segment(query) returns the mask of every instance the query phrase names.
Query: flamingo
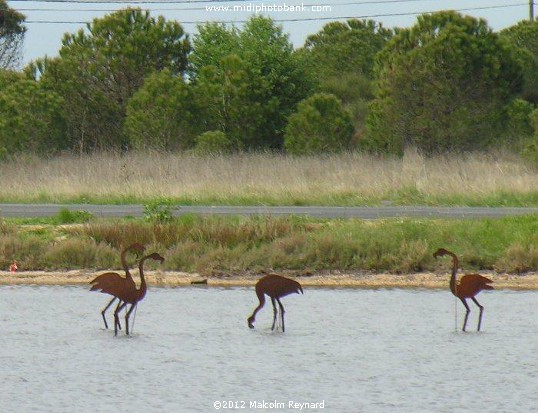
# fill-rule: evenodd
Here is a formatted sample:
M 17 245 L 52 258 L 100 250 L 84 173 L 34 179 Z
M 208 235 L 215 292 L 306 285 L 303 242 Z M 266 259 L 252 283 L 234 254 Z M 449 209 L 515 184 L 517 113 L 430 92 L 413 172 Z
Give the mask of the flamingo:
M 433 255 L 437 259 L 436 257 L 448 255 L 452 257 L 453 264 L 451 277 L 449 286 L 453 294 L 461 300 L 466 309 L 466 313 L 463 325 L 462 331 L 466 331 L 466 326 L 469 314 L 470 314 L 470 309 L 466 301 L 467 298 L 471 298 L 475 304 L 479 307 L 479 318 L 477 331 L 480 331 L 481 324 L 484 307 L 476 300 L 475 296 L 482 290 L 493 290 L 495 287 L 488 285 L 494 281 L 478 274 L 465 274 L 458 283 L 456 282 L 459 260 L 455 254 L 443 248 L 439 248 Z
M 273 307 L 273 319 L 272 330 L 274 330 L 277 318 L 277 310 L 275 302 L 276 300 L 280 306 L 282 325 L 282 331 L 285 332 L 284 317 L 285 310 L 280 300 L 280 298 L 293 293 L 299 293 L 303 294 L 303 290 L 300 284 L 296 281 L 274 274 L 270 274 L 261 278 L 255 285 L 255 291 L 259 301 L 259 305 L 255 309 L 252 314 L 248 319 L 248 326 L 253 330 L 256 313 L 265 305 L 265 295 L 269 296 L 271 299 Z
M 117 297 L 123 302 L 116 309 L 114 314 L 115 320 L 115 325 L 119 325 L 119 313 L 127 304 L 131 304 L 131 306 L 127 312 L 125 317 L 126 329 L 126 334 L 129 335 L 129 318 L 133 310 L 136 306 L 138 302 L 142 300 L 145 296 L 147 291 L 147 287 L 143 270 L 144 262 L 148 259 L 152 259 L 157 261 L 164 262 L 164 258 L 158 253 L 153 253 L 142 257 L 139 263 L 140 286 L 137 290 L 136 286 L 124 283 L 117 292 Z M 117 335 L 117 328 L 115 328 L 115 335 Z
M 134 288 L 136 287 L 135 283 L 131 275 L 125 256 L 128 251 L 133 251 L 137 254 L 143 254 L 145 247 L 138 243 L 133 243 L 121 251 L 120 258 L 125 274 L 125 278 L 119 274 L 114 272 L 108 272 L 100 275 L 93 279 L 89 284 L 93 284 L 90 291 L 100 290 L 109 294 L 113 295 L 113 298 L 101 312 L 106 330 L 108 327 L 105 314 L 108 309 L 118 297 L 112 292 L 115 291 L 113 286 L 124 282 L 130 285 Z M 121 299 L 118 305 L 121 305 Z M 117 327 L 121 329 L 121 325 Z

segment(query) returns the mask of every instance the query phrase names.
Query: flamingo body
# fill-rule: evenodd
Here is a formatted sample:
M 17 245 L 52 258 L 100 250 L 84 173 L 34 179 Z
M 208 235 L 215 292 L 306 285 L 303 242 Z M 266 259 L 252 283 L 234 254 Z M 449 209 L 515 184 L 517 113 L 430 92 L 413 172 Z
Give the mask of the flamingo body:
M 488 278 L 478 274 L 467 274 L 462 277 L 457 285 L 455 295 L 459 298 L 471 298 L 477 295 L 480 291 L 485 290 L 492 290 L 495 288 L 489 284 L 494 282 Z

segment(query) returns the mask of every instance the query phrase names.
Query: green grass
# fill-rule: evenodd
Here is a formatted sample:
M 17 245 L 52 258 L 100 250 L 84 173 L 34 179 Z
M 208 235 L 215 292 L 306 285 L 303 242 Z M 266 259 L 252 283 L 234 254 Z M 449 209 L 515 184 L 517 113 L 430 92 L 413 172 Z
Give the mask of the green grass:
M 431 253 L 443 246 L 459 255 L 463 270 L 493 270 L 501 272 L 520 273 L 538 270 L 538 215 L 498 219 L 456 220 L 394 219 L 370 221 L 347 219 L 314 219 L 302 217 L 212 217 L 185 215 L 166 222 L 149 222 L 143 219 L 93 219 L 85 223 L 58 226 L 53 221 L 30 224 L 15 220 L 0 221 L 0 267 L 7 268 L 12 260 L 17 260 L 21 270 L 96 269 L 119 268 L 119 252 L 122 247 L 136 241 L 145 244 L 148 250 L 156 250 L 166 257 L 164 268 L 170 270 L 198 272 L 204 275 L 219 274 L 240 274 L 264 271 L 294 270 L 300 273 L 325 271 L 410 273 L 424 271 L 447 271 L 451 264 L 446 260 L 434 260 Z

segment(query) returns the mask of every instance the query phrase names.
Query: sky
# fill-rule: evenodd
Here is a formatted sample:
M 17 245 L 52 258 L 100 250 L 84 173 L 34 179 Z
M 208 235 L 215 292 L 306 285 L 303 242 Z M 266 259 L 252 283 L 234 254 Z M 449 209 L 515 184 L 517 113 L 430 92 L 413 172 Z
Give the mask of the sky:
M 386 27 L 411 27 L 416 21 L 417 14 L 449 9 L 485 19 L 493 30 L 501 30 L 529 17 L 529 3 L 536 0 L 287 0 L 244 1 L 240 0 L 221 1 L 185 0 L 112 1 L 90 0 L 7 0 L 8 6 L 26 15 L 26 24 L 27 30 L 23 54 L 23 64 L 45 56 L 57 56 L 64 33 L 74 33 L 96 18 L 102 17 L 114 11 L 130 6 L 149 10 L 154 17 L 161 15 L 170 20 L 177 20 L 190 36 L 195 35 L 198 24 L 210 21 L 221 21 L 241 27 L 242 23 L 255 13 L 270 17 L 284 28 L 295 48 L 301 47 L 308 35 L 314 34 L 331 21 L 344 21 L 349 18 L 367 18 L 380 22 Z M 538 7 L 534 6 L 536 16 Z

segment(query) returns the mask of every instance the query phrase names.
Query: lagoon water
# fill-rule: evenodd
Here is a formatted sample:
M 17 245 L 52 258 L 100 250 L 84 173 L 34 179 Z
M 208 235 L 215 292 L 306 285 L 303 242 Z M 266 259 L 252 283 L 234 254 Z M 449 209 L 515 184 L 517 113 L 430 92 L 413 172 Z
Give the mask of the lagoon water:
M 252 288 L 219 288 L 197 287 L 169 289 L 150 289 L 138 308 L 132 336 L 118 335 L 104 329 L 100 312 L 110 297 L 81 287 L 29 286 L 0 286 L 0 395 L 2 412 L 212 412 L 217 401 L 223 411 L 296 411 L 288 403 L 324 403 L 311 408 L 303 404 L 303 412 L 530 412 L 538 406 L 537 378 L 538 364 L 538 320 L 536 316 L 537 292 L 494 291 L 480 294 L 477 298 L 485 307 L 482 333 L 475 332 L 478 313 L 472 302 L 467 334 L 455 330 L 455 298 L 447 291 L 387 289 L 305 289 L 305 294 L 286 297 L 282 300 L 286 310 L 286 332 L 271 332 L 272 310 L 270 300 L 258 314 L 255 330 L 248 329 L 246 319 L 258 302 Z M 459 331 L 463 314 L 461 303 L 457 305 Z

